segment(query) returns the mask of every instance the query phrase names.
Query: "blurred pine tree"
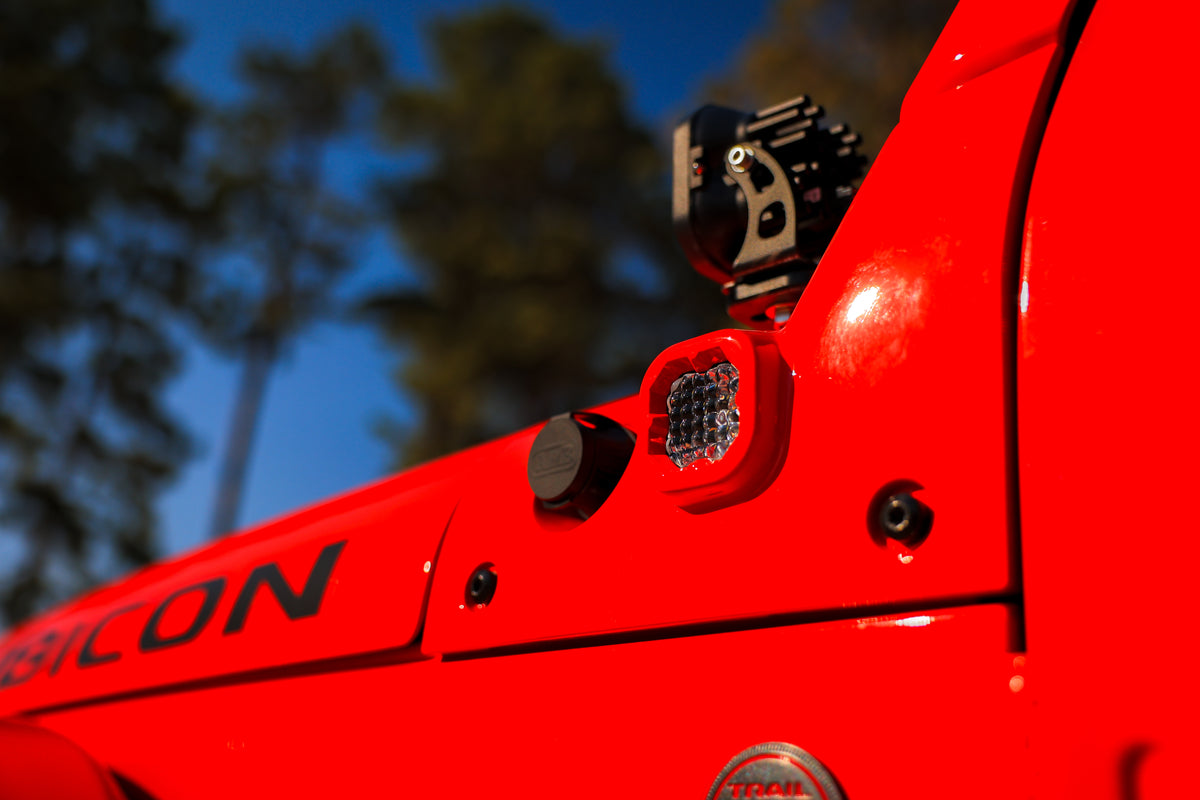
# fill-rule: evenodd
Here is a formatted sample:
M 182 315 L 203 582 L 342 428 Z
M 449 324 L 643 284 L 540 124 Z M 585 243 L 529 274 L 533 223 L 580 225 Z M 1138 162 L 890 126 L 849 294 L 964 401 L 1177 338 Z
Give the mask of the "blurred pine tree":
M 143 0 L 3 0 L 0 4 L 0 540 L 0 619 L 12 622 L 89 584 L 94 577 L 153 557 L 154 500 L 188 453 L 187 437 L 162 406 L 162 391 L 179 358 L 166 321 L 189 304 L 198 276 L 186 255 L 195 217 L 179 190 L 189 132 L 196 116 L 190 102 L 167 80 L 167 65 L 178 41 Z
M 419 275 L 413 288 L 376 297 L 366 306 L 405 354 L 398 380 L 415 399 L 422 413 L 418 424 L 400 431 L 396 441 L 402 463 L 422 461 L 568 410 L 635 389 L 648 362 L 667 344 L 724 323 L 721 294 L 694 275 L 673 242 L 666 186 L 671 160 L 629 113 L 622 89 L 598 43 L 564 40 L 530 12 L 503 7 L 440 20 L 430 31 L 436 76 L 431 85 L 401 84 L 392 89 L 383 109 L 382 131 L 418 167 L 386 185 L 384 192 L 396 229 Z
M 713 83 L 709 95 L 718 103 L 748 110 L 766 107 L 805 93 L 825 107 L 832 123 L 844 122 L 863 135 L 863 152 L 873 159 L 899 118 L 903 97 L 954 7 L 956 0 L 776 0 L 762 32 L 745 43 L 732 74 Z
M 210 295 L 206 300 L 206 331 L 218 348 L 242 359 L 243 369 L 219 478 L 210 534 L 215 537 L 234 530 L 251 446 L 270 371 L 291 342 L 315 321 L 336 313 L 335 286 L 352 265 L 354 246 L 368 219 L 358 202 L 332 191 L 322 169 L 331 146 L 352 127 L 370 126 L 372 99 L 385 78 L 387 58 L 370 30 L 352 25 L 323 38 L 310 52 L 298 54 L 271 47 L 250 48 L 241 56 L 240 74 L 249 91 L 237 106 L 219 110 L 214 118 L 213 146 L 206 177 L 218 226 L 216 245 L 210 256 Z

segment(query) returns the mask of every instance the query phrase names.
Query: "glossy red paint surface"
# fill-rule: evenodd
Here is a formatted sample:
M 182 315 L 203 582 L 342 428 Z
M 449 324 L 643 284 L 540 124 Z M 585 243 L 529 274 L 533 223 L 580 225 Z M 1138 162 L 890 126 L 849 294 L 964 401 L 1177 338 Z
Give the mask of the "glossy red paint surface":
M 1075 0 L 1019 0 L 1015 2 L 960 2 L 942 32 L 906 95 L 902 112 L 902 121 L 929 113 L 940 114 L 937 110 L 930 112 L 930 104 L 937 104 L 939 95 L 960 91 L 961 87 L 992 70 L 1004 66 L 1040 49 L 1064 40 L 1069 13 L 1076 4 Z M 1010 109 L 998 107 L 996 114 L 1007 114 Z
M 95 756 L 158 798 L 261 797 L 568 797 L 588 800 L 628 796 L 701 799 L 728 760 L 750 745 L 765 741 L 792 741 L 822 761 L 852 799 L 959 797 L 965 784 L 974 800 L 1011 800 L 1014 786 L 1022 783 L 1026 694 L 1012 691 L 1013 655 L 1005 652 L 1010 613 L 1002 606 L 984 606 L 615 645 L 449 662 L 431 661 L 360 669 L 132 700 L 117 707 L 99 705 L 46 716 L 38 721 L 90 748 Z
M 0 720 L 0 798 L 7 800 L 44 800 L 48 798 L 69 798 L 73 800 L 121 800 L 124 796 L 117 787 L 107 769 L 98 764 L 71 741 L 43 727 Z
M 423 647 L 426 653 L 471 652 L 534 642 L 758 617 L 1005 595 L 1018 588 L 1011 452 L 1012 326 L 1020 221 L 1012 203 L 1023 198 L 1057 48 L 1051 42 L 924 101 L 921 115 L 908 115 L 889 139 L 785 330 L 761 336 L 778 347 L 793 399 L 785 462 L 771 485 L 751 499 L 701 514 L 690 513 L 659 486 L 668 458 L 640 445 L 617 489 L 597 514 L 565 533 L 557 521 L 537 511 L 525 483 L 525 459 L 534 433 L 513 439 L 506 452 L 486 464 L 454 514 L 434 581 Z M 930 537 L 915 551 L 872 532 L 867 520 L 879 491 L 898 482 L 920 487 L 936 518 Z M 634 409 L 621 405 L 608 412 L 629 428 L 644 433 L 647 424 L 634 413 L 655 407 L 650 391 L 665 379 L 656 371 L 670 363 L 687 372 L 687 362 L 671 350 L 655 363 Z M 500 579 L 495 599 L 484 609 L 464 602 L 465 581 L 482 562 L 496 565 Z M 952 36 L 979 36 L 969 12 Z M 720 470 L 719 462 L 698 464 L 692 474 Z
M 1067 72 L 1038 159 L 1026 219 L 1019 366 L 1021 497 L 1029 651 L 1037 666 L 1036 714 L 1031 732 L 1039 798 L 1164 798 L 1196 795 L 1194 780 L 1181 781 L 1200 744 L 1195 721 L 1200 715 L 1200 658 L 1195 643 L 1200 540 L 1195 533 L 1200 425 L 1197 421 L 1196 299 L 1200 297 L 1200 272 L 1196 268 L 1196 185 L 1200 183 L 1200 155 L 1185 139 L 1199 118 L 1191 98 L 1200 13 L 1190 4 L 1159 15 L 1133 4 L 1099 0 Z M 1105 108 L 1128 107 L 1131 134 L 1119 145 L 1107 134 Z M 1172 146 L 1160 142 L 1158 130 L 1179 132 Z

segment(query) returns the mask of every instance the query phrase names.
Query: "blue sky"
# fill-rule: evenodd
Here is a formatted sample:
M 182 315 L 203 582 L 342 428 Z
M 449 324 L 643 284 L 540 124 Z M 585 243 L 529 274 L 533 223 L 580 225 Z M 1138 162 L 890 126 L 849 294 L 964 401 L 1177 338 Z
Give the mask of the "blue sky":
M 240 519 L 243 526 L 269 519 L 386 475 L 391 453 L 371 428 L 381 418 L 411 419 L 412 410 L 390 377 L 397 363 L 395 354 L 367 327 L 326 324 L 311 330 L 272 375 L 253 452 Z M 603 39 L 611 46 L 611 65 L 624 80 L 636 114 L 666 135 L 677 118 L 702 101 L 701 86 L 732 63 L 746 36 L 765 25 L 768 0 L 745 0 L 737 4 L 706 2 L 551 2 L 528 2 L 567 35 Z M 178 76 L 203 97 L 228 100 L 237 90 L 232 64 L 240 47 L 266 42 L 304 47 L 341 23 L 358 19 L 372 24 L 391 50 L 393 72 L 413 79 L 429 75 L 422 38 L 423 24 L 435 15 L 482 7 L 476 0 L 428 3 L 351 0 L 321 2 L 269 0 L 164 0 L 160 6 L 164 17 L 179 28 L 187 40 L 176 63 Z M 239 365 L 191 348 L 183 372 L 170 394 L 170 406 L 193 433 L 198 452 L 161 504 L 164 552 L 172 554 L 205 543 L 224 431 L 229 421 Z M 359 267 L 347 290 L 356 291 L 404 280 L 405 261 L 382 232 L 364 246 Z M 366 185 L 379 164 L 348 147 L 336 155 L 337 184 L 347 190 Z

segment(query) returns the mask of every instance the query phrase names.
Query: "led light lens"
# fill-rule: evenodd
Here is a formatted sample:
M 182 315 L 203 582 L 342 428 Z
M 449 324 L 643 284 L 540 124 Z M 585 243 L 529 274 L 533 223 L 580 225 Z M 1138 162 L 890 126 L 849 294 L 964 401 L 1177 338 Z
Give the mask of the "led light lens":
M 703 457 L 714 463 L 721 459 L 737 436 L 739 428 L 739 412 L 736 400 L 738 385 L 738 372 L 730 362 L 723 362 L 702 373 L 686 373 L 672 383 L 667 400 L 669 427 L 665 450 L 673 463 L 682 469 Z

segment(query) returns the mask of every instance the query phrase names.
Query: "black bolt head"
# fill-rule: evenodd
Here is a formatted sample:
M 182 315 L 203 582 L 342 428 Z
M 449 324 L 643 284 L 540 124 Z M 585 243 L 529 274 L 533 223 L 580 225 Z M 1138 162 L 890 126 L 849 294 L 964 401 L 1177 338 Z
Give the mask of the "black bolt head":
M 468 580 L 466 588 L 466 600 L 469 605 L 486 605 L 493 599 L 498 581 L 498 576 L 491 565 L 482 565 L 473 572 Z
M 904 543 L 914 543 L 923 540 L 930 532 L 933 514 L 929 507 L 909 493 L 904 492 L 889 496 L 881 506 L 879 516 L 879 522 L 884 532 L 888 537 Z

